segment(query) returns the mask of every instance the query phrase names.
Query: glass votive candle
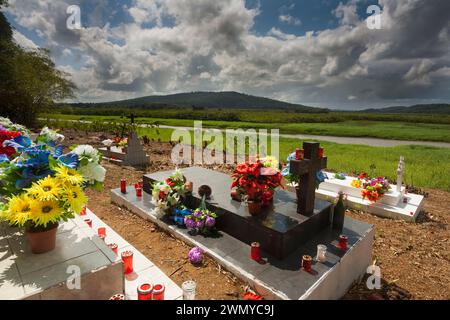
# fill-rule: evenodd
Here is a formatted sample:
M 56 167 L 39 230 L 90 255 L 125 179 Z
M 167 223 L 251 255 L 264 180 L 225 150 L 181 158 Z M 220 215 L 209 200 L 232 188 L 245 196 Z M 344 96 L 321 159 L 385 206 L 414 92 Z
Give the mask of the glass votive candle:
M 138 198 L 142 198 L 142 189 L 141 187 L 137 187 L 136 190 L 136 197 Z
M 90 219 L 86 219 L 84 220 L 88 225 L 88 226 L 92 228 L 92 220 Z
M 121 255 L 122 261 L 124 265 L 124 273 L 127 275 L 133 273 L 133 252 L 131 251 L 125 251 L 121 253 Z
M 125 300 L 125 295 L 123 294 L 115 294 L 117 295 L 113 295 L 109 300 Z
M 321 263 L 326 262 L 326 257 L 327 247 L 324 245 L 318 245 L 317 248 L 317 253 L 316 260 Z
M 165 286 L 161 284 L 155 284 L 153 288 L 153 292 L 152 299 L 155 300 L 164 300 L 165 292 Z
M 307 272 L 311 272 L 312 268 L 312 257 L 308 255 L 304 255 L 302 258 L 302 268 Z
M 110 248 L 117 256 L 118 254 L 118 245 L 116 243 L 112 243 L 107 246 Z
M 99 236 L 102 235 L 106 236 L 106 229 L 105 227 L 102 227 L 98 228 L 98 234 Z
M 261 261 L 260 244 L 259 242 L 253 242 L 251 245 L 251 259 L 255 261 Z
M 196 291 L 196 287 L 197 285 L 195 281 L 190 280 L 184 282 L 181 287 L 183 291 L 183 300 L 195 300 Z
M 80 213 L 80 216 L 85 216 L 87 213 L 87 207 L 84 207 Z
M 340 235 L 339 237 L 339 241 L 338 245 L 341 250 L 347 250 L 348 248 L 348 237 L 344 235 Z
M 318 156 L 319 158 L 323 158 L 324 156 L 324 149 L 323 147 L 319 147 L 318 152 Z
M 121 179 L 120 186 L 121 192 L 122 194 L 126 194 L 127 192 L 127 187 L 126 185 L 127 183 L 125 179 Z
M 153 285 L 152 287 L 152 285 L 148 283 L 145 283 L 138 286 L 137 290 L 138 296 L 138 300 L 152 300 Z

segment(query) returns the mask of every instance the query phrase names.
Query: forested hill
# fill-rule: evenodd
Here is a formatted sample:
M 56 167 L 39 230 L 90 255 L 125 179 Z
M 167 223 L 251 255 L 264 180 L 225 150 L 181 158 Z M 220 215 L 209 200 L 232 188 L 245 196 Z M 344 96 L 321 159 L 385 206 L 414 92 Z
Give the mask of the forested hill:
M 213 108 L 234 109 L 290 109 L 307 113 L 320 113 L 327 112 L 327 109 L 315 108 L 297 104 L 293 104 L 276 100 L 233 92 L 193 92 L 189 93 L 184 93 L 156 96 L 149 96 L 133 99 L 100 103 L 78 103 L 65 105 L 80 108 L 92 108 L 105 107 L 126 108 L 147 109 L 165 107 Z

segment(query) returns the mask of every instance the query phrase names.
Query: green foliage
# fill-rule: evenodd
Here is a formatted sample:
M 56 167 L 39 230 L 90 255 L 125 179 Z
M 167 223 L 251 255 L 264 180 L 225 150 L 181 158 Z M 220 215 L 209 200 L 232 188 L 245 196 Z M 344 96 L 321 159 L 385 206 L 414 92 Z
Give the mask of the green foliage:
M 12 30 L 3 13 L 0 11 L 0 97 L 1 105 L 0 114 L 9 118 L 14 122 L 26 125 L 33 125 L 37 116 L 38 112 L 44 112 L 50 109 L 54 104 L 54 100 L 59 101 L 72 96 L 74 85 L 67 79 L 67 75 L 61 71 L 57 70 L 53 62 L 50 58 L 47 50 L 41 49 L 33 51 L 27 51 L 14 43 L 12 39 Z M 0 6 L 7 2 L 1 1 Z

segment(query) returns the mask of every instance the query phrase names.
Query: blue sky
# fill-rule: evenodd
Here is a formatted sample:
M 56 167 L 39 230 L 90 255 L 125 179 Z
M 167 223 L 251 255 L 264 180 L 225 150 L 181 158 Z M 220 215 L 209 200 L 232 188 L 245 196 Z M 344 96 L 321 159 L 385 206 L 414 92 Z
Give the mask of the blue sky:
M 58 67 L 69 74 L 78 87 L 77 101 L 105 101 L 157 94 L 165 94 L 187 91 L 237 91 L 311 105 L 345 109 L 355 109 L 421 103 L 448 102 L 450 98 L 447 88 L 450 83 L 450 0 L 417 0 L 406 2 L 391 0 L 246 0 L 128 0 L 124 1 L 112 0 L 11 0 L 6 15 L 16 30 L 15 35 L 17 43 L 30 48 L 37 46 L 49 48 Z M 76 4 L 80 6 L 83 30 L 68 30 L 66 26 L 66 7 Z M 370 30 L 366 22 L 368 6 L 376 4 L 381 10 L 382 29 Z

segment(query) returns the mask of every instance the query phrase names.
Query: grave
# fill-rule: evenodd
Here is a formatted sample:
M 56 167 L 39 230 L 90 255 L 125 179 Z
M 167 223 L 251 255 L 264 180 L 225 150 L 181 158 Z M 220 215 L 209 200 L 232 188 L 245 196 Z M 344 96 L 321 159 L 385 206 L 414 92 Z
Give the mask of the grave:
M 94 235 L 92 229 L 78 216 L 77 218 L 60 224 L 57 232 L 56 247 L 53 251 L 43 254 L 32 254 L 25 236 L 22 231 L 10 227 L 5 224 L 0 224 L 0 299 L 61 300 L 106 300 L 116 293 L 124 291 L 124 281 L 122 264 L 106 244 Z M 70 290 L 66 284 L 68 277 L 74 274 L 72 267 L 79 268 L 81 278 L 80 289 Z
M 343 192 L 348 195 L 347 199 L 347 203 L 349 207 L 367 212 L 383 217 L 414 222 L 422 209 L 424 196 L 411 193 L 407 193 L 405 187 L 402 186 L 403 182 L 403 176 L 405 165 L 403 156 L 399 162 L 397 170 L 397 185 L 391 185 L 390 191 L 383 196 L 378 202 L 374 203 L 363 199 L 361 195 L 361 189 L 352 186 L 351 182 L 356 178 L 352 177 L 345 177 L 345 180 L 341 180 L 334 177 L 334 173 L 325 172 L 329 179 L 322 183 L 316 192 L 316 196 L 321 199 L 330 201 L 335 198 L 339 192 Z
M 172 171 L 154 173 L 144 176 L 144 194 L 142 198 L 137 198 L 133 187 L 129 187 L 126 194 L 122 194 L 119 189 L 112 190 L 111 198 L 114 203 L 125 207 L 145 219 L 150 220 L 175 236 L 193 245 L 201 247 L 208 254 L 232 272 L 255 287 L 265 298 L 292 299 L 337 299 L 344 295 L 351 285 L 364 274 L 371 261 L 374 231 L 374 226 L 346 217 L 343 233 L 349 237 L 349 248 L 346 252 L 337 248 L 337 242 L 340 232 L 331 230 L 331 219 L 332 205 L 324 200 L 314 199 L 314 184 L 305 182 L 306 193 L 312 193 L 300 199 L 298 205 L 295 193 L 279 190 L 275 193 L 273 206 L 265 209 L 260 216 L 252 217 L 247 212 L 246 205 L 231 199 L 230 195 L 231 177 L 222 173 L 198 167 L 181 169 L 187 180 L 194 183 L 194 192 L 186 204 L 191 208 L 196 208 L 201 200 L 196 188 L 205 184 L 210 186 L 213 192 L 211 199 L 207 200 L 207 207 L 219 215 L 217 221 L 218 235 L 214 237 L 206 237 L 189 233 L 186 229 L 177 227 L 167 216 L 159 220 L 159 215 L 151 200 L 150 182 L 162 181 L 171 175 Z M 305 144 L 305 159 L 294 162 L 292 171 L 307 180 L 314 177 L 311 173 L 326 165 L 326 159 L 318 159 L 315 154 L 319 144 Z M 311 273 L 301 270 L 301 256 L 308 254 L 315 257 L 317 244 L 325 244 L 328 248 L 326 263 L 315 262 Z M 263 256 L 268 263 L 260 264 L 250 259 L 250 242 L 260 242 Z
M 105 159 L 116 163 L 120 165 L 131 166 L 144 166 L 149 164 L 150 157 L 146 154 L 136 132 L 130 132 L 128 140 L 128 146 L 124 149 L 113 146 L 114 147 L 103 147 L 98 149 L 103 155 Z

